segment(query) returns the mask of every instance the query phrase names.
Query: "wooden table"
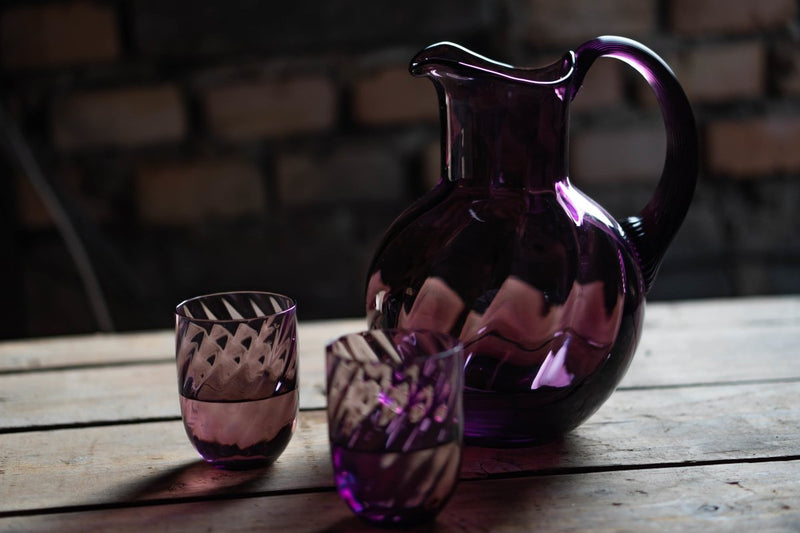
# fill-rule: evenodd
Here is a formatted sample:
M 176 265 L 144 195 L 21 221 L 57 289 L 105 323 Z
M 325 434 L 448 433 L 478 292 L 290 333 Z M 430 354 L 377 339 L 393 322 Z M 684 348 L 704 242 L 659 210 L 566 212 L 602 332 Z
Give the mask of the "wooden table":
M 462 479 L 451 501 L 430 531 L 645 531 L 684 530 L 800 531 L 800 297 L 767 298 L 650 304 L 639 351 L 622 385 L 596 415 L 559 442 L 533 448 L 508 450 L 467 447 L 464 453 Z M 370 529 L 351 514 L 335 493 L 327 444 L 323 389 L 323 345 L 339 333 L 363 329 L 362 319 L 300 324 L 302 399 L 298 430 L 286 451 L 272 467 L 248 472 L 226 472 L 202 464 L 186 437 L 179 416 L 171 331 L 0 342 L 0 531 L 354 531 Z

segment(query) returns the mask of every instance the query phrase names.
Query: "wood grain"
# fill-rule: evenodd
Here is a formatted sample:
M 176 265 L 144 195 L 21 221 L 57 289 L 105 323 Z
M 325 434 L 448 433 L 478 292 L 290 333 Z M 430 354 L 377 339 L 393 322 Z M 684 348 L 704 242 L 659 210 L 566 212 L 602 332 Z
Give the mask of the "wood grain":
M 767 382 L 800 379 L 800 320 L 792 315 L 800 299 L 776 298 L 772 306 L 755 301 L 756 308 L 773 311 L 764 318 L 753 318 L 752 313 L 742 312 L 730 319 L 740 321 L 737 327 L 702 326 L 714 313 L 727 316 L 748 305 L 723 306 L 700 303 L 654 306 L 662 316 L 669 310 L 678 316 L 678 326 L 657 316 L 651 328 L 645 332 L 639 351 L 620 388 L 668 387 L 692 384 L 714 384 L 760 381 Z M 0 431 L 114 421 L 160 419 L 179 416 L 174 365 L 171 358 L 158 362 L 112 366 L 13 372 L 0 375 Z M 301 324 L 300 337 L 301 409 L 324 408 L 324 346 L 327 341 L 357 325 L 354 320 Z M 156 338 L 121 335 L 110 354 L 144 353 L 140 342 L 157 343 Z M 71 350 L 78 351 L 78 338 L 64 344 Z M 98 340 L 94 336 L 84 339 L 91 346 Z M 686 314 L 696 318 L 701 325 L 687 319 Z
M 7 367 L 21 364 L 23 357 L 14 354 L 27 354 L 29 363 L 40 362 L 44 352 L 51 349 L 59 363 L 71 362 L 69 368 L 41 367 L 36 371 L 15 371 L 0 375 L 0 430 L 119 421 L 158 419 L 180 416 L 177 393 L 177 382 L 174 356 L 164 352 L 164 343 L 175 343 L 171 333 L 162 333 L 124 335 L 114 338 L 106 336 L 78 337 L 64 340 L 64 346 L 55 340 L 31 341 L 36 350 L 26 350 L 17 342 L 0 345 L 0 360 L 12 361 Z M 307 323 L 299 326 L 299 350 L 301 380 L 300 407 L 304 409 L 324 407 L 324 346 L 330 340 L 357 325 L 351 319 L 329 323 Z M 154 362 L 137 363 L 138 359 L 124 360 L 119 354 L 131 354 L 138 357 L 157 347 L 161 356 L 151 358 Z M 113 366 L 82 366 L 90 362 L 94 365 L 103 357 L 113 357 Z
M 638 351 L 640 355 L 658 354 L 665 350 L 686 361 L 694 360 L 693 354 L 704 353 L 709 348 L 718 353 L 723 351 L 713 345 L 738 331 L 738 338 L 747 337 L 743 330 L 764 333 L 758 338 L 767 339 L 790 332 L 795 340 L 800 340 L 800 295 L 751 298 L 700 300 L 685 302 L 660 302 L 646 305 L 644 334 Z M 174 359 L 174 339 L 172 331 L 164 331 L 43 338 L 0 342 L 0 372 L 88 365 L 138 363 L 149 361 L 165 361 Z M 363 330 L 366 324 L 363 318 L 300 322 L 298 326 L 299 350 L 306 360 L 321 357 L 326 342 L 344 333 Z M 698 339 L 703 346 L 695 345 Z
M 174 361 L 175 334 L 170 330 L 148 332 L 85 335 L 19 340 L 0 342 L 0 372 L 44 369 L 116 364 L 132 364 L 153 361 Z M 326 343 L 341 334 L 366 329 L 365 319 L 342 319 L 340 320 L 299 322 L 298 327 L 298 351 L 303 358 L 321 357 Z
M 180 417 L 176 371 L 174 362 L 14 374 L 0 376 L 0 431 L 61 427 L 79 424 L 100 424 L 174 418 Z M 311 369 L 305 370 L 301 361 L 300 400 L 301 409 L 325 407 L 325 400 L 323 389 L 324 375 Z
M 652 328 L 687 329 L 706 329 L 727 330 L 745 325 L 753 326 L 786 323 L 800 325 L 800 297 L 796 295 L 707 299 L 649 303 L 646 308 L 646 326 Z
M 136 333 L 114 334 L 99 333 L 92 335 L 65 336 L 7 341 L 0 343 L 0 370 L 5 372 L 37 369 L 58 368 L 102 364 L 169 360 L 174 359 L 174 334 L 167 331 L 153 331 Z
M 644 330 L 637 352 L 627 373 L 619 387 L 638 387 L 737 382 L 741 381 L 795 379 L 800 378 L 800 320 L 796 323 L 744 324 L 732 328 L 672 327 L 654 327 Z
M 189 443 L 179 421 L 0 434 L 0 467 L 3 483 L 0 487 L 0 512 L 145 501 L 311 489 L 332 486 L 332 480 L 324 410 L 301 412 L 299 429 L 285 452 L 272 468 L 254 473 L 228 473 L 202 465 Z M 758 385 L 738 385 L 676 389 L 619 391 L 595 417 L 560 441 L 543 446 L 518 449 L 464 448 L 462 477 L 470 479 L 533 473 L 637 468 L 642 466 L 698 464 L 739 460 L 747 461 L 800 457 L 800 383 L 781 383 L 766 387 Z
M 672 531 L 800 531 L 800 461 L 777 461 L 765 463 L 730 464 L 547 476 L 460 483 L 452 499 L 434 524 L 409 531 L 442 532 L 621 531 L 653 532 Z M 333 491 L 276 495 L 118 508 L 76 512 L 0 518 L 0 531 L 63 532 L 103 531 L 240 532 L 268 531 L 317 532 L 358 532 L 375 530 L 354 517 Z
M 651 304 L 639 352 L 619 391 L 581 427 L 557 442 L 533 448 L 501 449 L 466 447 L 463 454 L 462 479 L 454 497 L 435 525 L 417 531 L 659 531 L 800 530 L 800 350 L 800 296 Z M 171 331 L 0 342 L 0 531 L 161 531 L 364 531 L 371 530 L 352 516 L 333 489 L 324 410 L 324 344 L 344 332 L 363 329 L 363 319 L 300 324 L 301 411 L 297 432 L 281 458 L 269 468 L 246 472 L 226 472 L 202 464 L 186 437 L 179 418 Z

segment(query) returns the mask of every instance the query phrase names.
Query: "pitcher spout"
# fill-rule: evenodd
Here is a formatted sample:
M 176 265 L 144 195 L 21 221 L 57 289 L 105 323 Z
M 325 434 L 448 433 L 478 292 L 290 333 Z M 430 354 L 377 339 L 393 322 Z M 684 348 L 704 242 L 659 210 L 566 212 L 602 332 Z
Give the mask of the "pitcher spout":
M 575 53 L 568 52 L 555 62 L 544 67 L 532 68 L 517 67 L 487 58 L 455 43 L 445 41 L 428 46 L 419 52 L 412 60 L 409 69 L 412 75 L 419 77 L 426 76 L 462 76 L 466 77 L 493 76 L 509 81 L 535 85 L 560 85 L 566 83 L 573 75 L 575 63 Z

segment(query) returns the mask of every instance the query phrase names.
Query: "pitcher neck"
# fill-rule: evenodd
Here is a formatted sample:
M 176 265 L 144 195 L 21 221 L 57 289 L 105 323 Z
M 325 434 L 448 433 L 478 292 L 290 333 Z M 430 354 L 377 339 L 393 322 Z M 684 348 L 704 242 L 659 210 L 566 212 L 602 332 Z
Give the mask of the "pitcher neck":
M 468 184 L 540 190 L 550 188 L 568 175 L 568 106 L 553 89 L 532 89 L 524 86 L 512 86 L 500 87 L 495 84 L 476 84 L 473 80 L 468 88 L 447 83 L 445 103 L 442 110 L 443 174 L 447 179 Z
M 452 43 L 440 43 L 424 49 L 412 60 L 411 71 L 415 76 L 426 76 L 433 81 L 439 95 L 442 126 L 442 173 L 448 180 L 473 184 L 540 189 L 550 188 L 557 182 L 567 177 L 568 139 L 568 107 L 575 56 L 570 52 L 551 65 L 536 69 L 520 69 L 490 60 Z

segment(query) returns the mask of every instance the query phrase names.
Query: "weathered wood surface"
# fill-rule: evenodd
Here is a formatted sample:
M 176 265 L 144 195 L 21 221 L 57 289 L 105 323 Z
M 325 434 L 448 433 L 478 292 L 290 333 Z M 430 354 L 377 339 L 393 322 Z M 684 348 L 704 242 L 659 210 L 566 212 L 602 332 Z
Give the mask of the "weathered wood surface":
M 0 376 L 0 430 L 44 427 L 170 417 L 180 416 L 175 365 L 171 362 L 146 365 L 28 373 Z
M 750 531 L 797 532 L 800 528 L 800 460 L 765 463 L 726 464 L 675 468 L 661 468 L 461 482 L 452 499 L 434 524 L 410 531 L 445 532 L 616 531 L 654 532 L 673 531 Z M 278 495 L 261 495 L 245 498 L 223 498 L 210 502 L 206 500 L 172 504 L 125 507 L 74 512 L 0 518 L 0 531 L 61 532 L 108 531 L 150 531 L 193 532 L 198 531 L 253 532 L 257 531 L 328 532 L 376 531 L 353 516 L 333 491 Z
M 171 330 L 117 334 L 96 334 L 19 340 L 0 342 L 0 372 L 17 372 L 26 370 L 104 365 L 134 364 L 152 361 L 174 361 L 175 338 Z M 341 334 L 366 329 L 366 321 L 362 319 L 299 322 L 298 326 L 299 352 L 303 359 L 320 358 L 326 343 Z
M 760 356 L 767 351 L 798 354 L 797 344 L 786 344 L 787 336 L 800 343 L 800 295 L 764 298 L 744 298 L 732 300 L 703 300 L 674 303 L 661 302 L 647 305 L 644 330 L 638 353 L 640 357 L 667 352 L 680 363 L 675 368 L 684 368 L 709 353 L 716 355 L 728 352 L 725 348 L 738 347 L 738 341 L 750 339 L 748 344 L 733 352 L 743 352 L 740 358 Z M 76 366 L 139 363 L 150 361 L 170 361 L 174 359 L 174 339 L 172 331 L 166 331 L 117 334 L 102 334 L 0 342 L 0 372 Z M 320 360 L 326 342 L 341 334 L 364 329 L 365 322 L 363 318 L 325 321 L 300 322 L 298 331 L 299 349 L 303 360 Z
M 229 494 L 328 488 L 332 482 L 324 410 L 301 412 L 299 428 L 286 451 L 273 467 L 255 474 L 226 473 L 201 465 L 178 421 L 0 434 L 0 470 L 4 470 L 0 496 L 0 513 L 51 507 L 75 507 L 141 500 L 180 499 L 218 493 L 211 484 L 229 480 L 223 488 Z M 645 466 L 800 458 L 800 382 L 763 385 L 759 384 L 620 391 L 592 418 L 561 441 L 528 449 L 465 448 L 462 474 L 464 478 L 501 476 L 511 473 L 630 468 Z
M 694 383 L 698 384 L 746 381 L 754 379 L 763 380 L 795 379 L 800 376 L 800 296 L 773 298 L 750 298 L 655 304 L 648 307 L 642 337 L 635 357 L 627 375 L 621 383 L 621 387 L 639 387 Z
M 176 370 L 174 363 L 174 339 L 171 331 L 147 334 L 104 335 L 62 338 L 62 345 L 57 338 L 31 341 L 33 348 L 27 349 L 23 341 L 0 343 L 0 368 L 7 372 L 0 372 L 0 430 L 121 421 L 160 419 L 179 416 Z M 298 333 L 301 380 L 300 407 L 304 409 L 324 407 L 324 347 L 328 341 L 339 335 L 363 326 L 362 320 L 338 320 L 330 323 L 314 322 L 300 324 Z M 111 361 L 110 367 L 102 365 L 103 358 Z
M 772 306 L 760 299 L 729 306 L 708 302 L 652 305 L 652 326 L 645 330 L 639 351 L 621 385 L 622 389 L 657 386 L 791 380 L 800 379 L 800 298 L 777 298 Z M 174 363 L 168 353 L 152 362 L 120 364 L 119 353 L 145 354 L 142 343 L 154 348 L 159 335 L 171 341 L 171 332 L 155 334 L 121 335 L 115 344 L 108 336 L 82 338 L 89 348 L 81 350 L 80 338 L 67 338 L 62 351 L 56 340 L 43 341 L 58 358 L 60 366 L 71 360 L 76 367 L 0 373 L 0 430 L 108 422 L 112 420 L 153 420 L 179 416 Z M 301 409 L 324 408 L 324 347 L 327 341 L 342 333 L 360 327 L 361 320 L 342 320 L 329 323 L 300 324 L 300 363 Z M 16 343 L 0 344 L 0 369 L 9 360 L 20 366 L 19 353 L 33 354 Z M 114 354 L 116 365 L 82 367 L 75 361 L 96 361 L 101 353 Z M 715 315 L 732 321 L 735 327 L 725 328 L 724 323 L 712 320 Z M 764 315 L 745 311 L 752 306 Z M 81 359 L 79 354 L 94 354 Z M 35 361 L 45 357 L 40 352 Z M 674 323 L 667 319 L 676 316 Z
M 590 420 L 559 442 L 527 449 L 465 448 L 461 481 L 453 500 L 430 531 L 519 531 L 546 530 L 595 531 L 734 530 L 799 531 L 800 523 L 800 296 L 653 304 L 649 306 L 640 349 L 621 387 Z M 302 411 L 298 430 L 286 451 L 272 468 L 248 472 L 226 472 L 205 466 L 185 437 L 179 417 L 171 331 L 0 342 L 0 531 L 171 530 L 251 531 L 287 529 L 293 531 L 364 531 L 368 529 L 351 515 L 333 490 L 324 411 L 324 343 L 342 333 L 363 329 L 363 319 L 299 324 Z

